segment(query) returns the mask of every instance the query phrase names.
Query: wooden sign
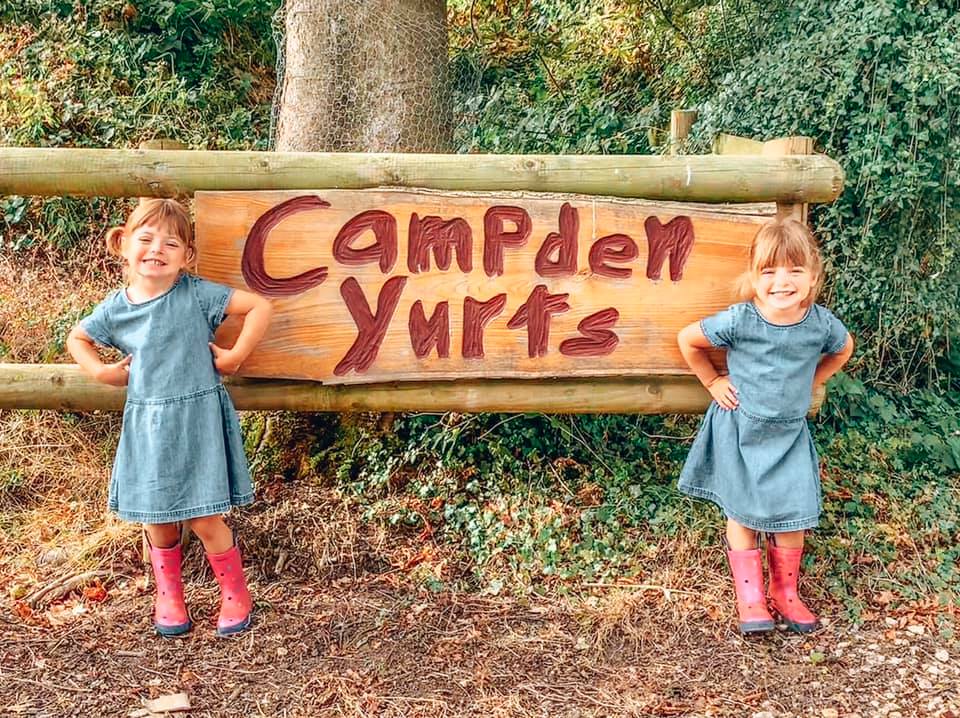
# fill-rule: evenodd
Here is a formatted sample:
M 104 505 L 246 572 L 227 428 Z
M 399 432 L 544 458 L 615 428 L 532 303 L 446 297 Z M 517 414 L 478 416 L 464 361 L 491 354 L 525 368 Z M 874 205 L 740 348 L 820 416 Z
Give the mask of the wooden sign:
M 732 303 L 732 282 L 746 267 L 746 250 L 760 223 L 774 214 L 773 204 L 715 207 L 570 196 L 463 194 L 384 190 L 320 190 L 252 192 L 196 192 L 195 203 L 200 276 L 238 287 L 245 287 L 273 299 L 275 314 L 266 337 L 242 367 L 244 376 L 310 379 L 339 383 L 470 378 L 637 375 L 690 373 L 675 344 L 680 327 Z M 236 335 L 236 326 L 228 322 L 222 331 L 223 342 Z

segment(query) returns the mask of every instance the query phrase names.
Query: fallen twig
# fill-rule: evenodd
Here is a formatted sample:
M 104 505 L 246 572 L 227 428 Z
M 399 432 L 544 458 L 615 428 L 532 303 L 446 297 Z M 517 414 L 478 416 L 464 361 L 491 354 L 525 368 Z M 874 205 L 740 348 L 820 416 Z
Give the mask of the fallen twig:
M 24 602 L 32 608 L 36 608 L 42 603 L 49 603 L 65 595 L 79 586 L 94 579 L 112 577 L 116 575 L 111 571 L 89 571 L 82 573 L 64 576 L 43 587 L 27 597 Z

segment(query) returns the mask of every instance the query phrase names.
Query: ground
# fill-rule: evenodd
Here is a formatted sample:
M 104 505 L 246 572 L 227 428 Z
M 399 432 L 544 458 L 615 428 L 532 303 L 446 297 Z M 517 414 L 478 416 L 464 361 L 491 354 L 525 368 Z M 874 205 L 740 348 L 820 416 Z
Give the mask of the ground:
M 5 715 L 53 716 L 130 715 L 148 698 L 184 691 L 190 699 L 193 716 L 711 716 L 942 716 L 960 716 L 960 648 L 940 633 L 934 604 L 868 612 L 866 623 L 850 623 L 839 606 L 818 602 L 827 625 L 815 635 L 799 636 L 780 631 L 763 638 L 742 639 L 734 630 L 730 591 L 721 563 L 712 553 L 703 561 L 700 587 L 675 570 L 691 547 L 686 547 L 649 574 L 658 583 L 576 587 L 575 591 L 543 597 L 426 590 L 412 579 L 419 569 L 443 571 L 442 552 L 359 525 L 330 488 L 287 484 L 271 492 L 271 499 L 236 517 L 256 604 L 255 628 L 240 636 L 224 640 L 215 636 L 217 590 L 196 541 L 188 547 L 184 573 L 195 627 L 184 639 L 164 639 L 151 634 L 149 578 L 139 557 L 138 535 L 118 524 L 108 560 L 92 569 L 106 572 L 62 596 L 55 580 L 78 573 L 67 557 L 24 544 L 20 550 L 41 563 L 29 592 L 4 605 L 0 619 L 0 711 Z M 51 585 L 52 589 L 31 607 L 31 596 Z

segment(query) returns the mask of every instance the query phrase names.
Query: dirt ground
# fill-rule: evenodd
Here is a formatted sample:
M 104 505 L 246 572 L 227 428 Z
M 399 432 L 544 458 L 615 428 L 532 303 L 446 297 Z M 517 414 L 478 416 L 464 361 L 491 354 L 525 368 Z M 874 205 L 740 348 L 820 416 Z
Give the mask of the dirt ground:
M 165 640 L 151 635 L 148 618 L 150 599 L 131 582 L 108 602 L 78 612 L 58 626 L 28 625 L 4 615 L 0 711 L 5 715 L 52 716 L 128 715 L 140 707 L 142 699 L 182 691 L 188 695 L 196 716 L 754 716 L 960 716 L 960 674 L 955 647 L 947 649 L 915 623 L 903 629 L 859 628 L 835 620 L 812 638 L 778 633 L 760 640 L 739 638 L 727 623 L 675 610 L 660 592 L 635 592 L 612 599 L 631 625 L 598 632 L 605 604 L 592 608 L 554 601 L 456 595 L 421 595 L 398 590 L 372 575 L 324 586 L 289 582 L 257 583 L 258 607 L 256 627 L 242 637 L 227 640 L 214 637 L 214 591 L 193 582 L 188 593 L 197 625 L 185 639 Z
M 445 556 L 417 542 L 365 531 L 327 489 L 287 486 L 236 519 L 256 603 L 255 628 L 236 638 L 215 637 L 217 590 L 196 541 L 188 547 L 184 573 L 195 628 L 183 639 L 161 639 L 150 632 L 151 588 L 138 555 L 137 535 L 123 525 L 99 564 L 81 569 L 94 575 L 67 593 L 57 588 L 57 581 L 77 575 L 78 567 L 29 545 L 20 550 L 43 561 L 28 595 L 4 603 L 0 615 L 0 714 L 20 716 L 135 716 L 144 699 L 185 691 L 196 716 L 721 716 L 862 716 L 960 716 L 960 646 L 942 635 L 935 602 L 868 614 L 868 622 L 852 626 L 837 606 L 817 604 L 827 625 L 813 636 L 798 636 L 779 631 L 764 638 L 742 639 L 733 629 L 733 606 L 722 563 L 713 553 L 701 566 L 702 586 L 690 585 L 690 555 L 682 545 L 665 546 L 646 582 L 616 587 L 578 586 L 578 592 L 541 597 L 426 591 L 413 578 L 419 570 L 445 571 Z

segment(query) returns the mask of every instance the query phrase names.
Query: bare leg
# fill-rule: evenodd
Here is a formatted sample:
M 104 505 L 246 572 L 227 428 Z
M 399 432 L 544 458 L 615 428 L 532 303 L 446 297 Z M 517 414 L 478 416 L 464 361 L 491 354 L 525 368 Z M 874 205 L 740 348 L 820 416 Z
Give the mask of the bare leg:
M 776 533 L 775 542 L 778 547 L 787 548 L 795 549 L 804 547 L 804 539 L 805 531 L 797 531 Z
M 226 524 L 222 516 L 218 515 L 190 519 L 190 526 L 193 531 L 200 539 L 207 553 L 212 554 L 221 554 L 231 549 L 234 543 L 233 534 L 231 530 Z
M 757 546 L 757 532 L 741 525 L 732 519 L 728 518 L 726 528 L 726 535 L 728 546 L 730 550 L 739 551 L 755 549 Z
M 156 548 L 168 548 L 172 547 L 178 543 L 180 536 L 180 531 L 178 523 L 166 523 L 162 524 L 143 524 L 151 545 Z

